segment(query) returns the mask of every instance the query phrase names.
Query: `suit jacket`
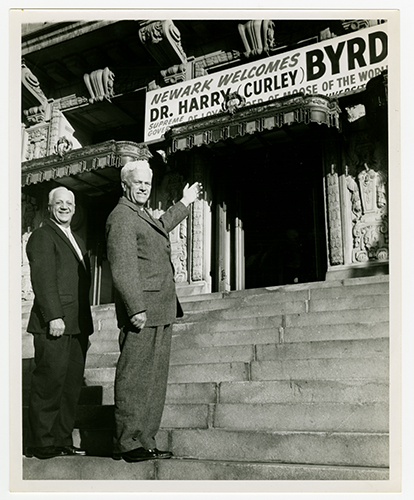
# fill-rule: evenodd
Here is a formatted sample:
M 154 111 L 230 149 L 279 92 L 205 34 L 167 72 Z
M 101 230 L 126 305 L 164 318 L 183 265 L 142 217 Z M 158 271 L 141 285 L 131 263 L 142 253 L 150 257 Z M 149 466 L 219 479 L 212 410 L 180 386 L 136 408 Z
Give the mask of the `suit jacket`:
M 188 208 L 180 202 L 174 205 L 158 219 L 154 219 L 146 212 L 123 196 L 108 218 L 106 225 L 107 247 L 107 253 L 114 285 L 117 293 L 115 298 L 118 326 L 132 328 L 129 318 L 137 313 L 145 311 L 147 315 L 146 326 L 158 326 L 171 324 L 177 316 L 182 316 L 182 310 L 176 295 L 174 275 L 174 269 L 171 259 L 171 251 L 168 233 L 182 221 L 189 213 Z
M 53 221 L 47 220 L 43 225 L 32 233 L 27 244 L 26 251 L 30 265 L 31 280 L 35 298 L 28 324 L 27 331 L 31 333 L 47 333 L 49 320 L 63 318 L 65 325 L 65 334 L 76 334 L 83 333 L 88 335 L 93 332 L 93 326 L 89 300 L 90 278 L 90 266 L 84 243 L 76 234 L 72 233 L 82 252 L 86 268 L 82 264 L 74 248 L 67 237 Z

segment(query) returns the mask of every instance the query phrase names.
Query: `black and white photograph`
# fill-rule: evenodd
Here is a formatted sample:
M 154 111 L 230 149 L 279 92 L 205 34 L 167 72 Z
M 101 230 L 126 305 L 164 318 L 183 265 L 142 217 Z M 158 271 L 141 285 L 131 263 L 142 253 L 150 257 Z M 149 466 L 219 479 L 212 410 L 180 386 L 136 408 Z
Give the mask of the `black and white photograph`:
M 12 314 L 13 383 L 10 470 L 11 492 L 87 491 L 118 492 L 173 491 L 358 492 L 401 492 L 401 350 L 400 297 L 399 16 L 398 10 L 263 10 L 201 11 L 111 10 L 10 10 L 10 21 L 18 46 L 11 46 L 10 66 L 15 86 L 12 99 L 13 175 L 18 184 L 13 259 L 18 265 L 17 314 Z

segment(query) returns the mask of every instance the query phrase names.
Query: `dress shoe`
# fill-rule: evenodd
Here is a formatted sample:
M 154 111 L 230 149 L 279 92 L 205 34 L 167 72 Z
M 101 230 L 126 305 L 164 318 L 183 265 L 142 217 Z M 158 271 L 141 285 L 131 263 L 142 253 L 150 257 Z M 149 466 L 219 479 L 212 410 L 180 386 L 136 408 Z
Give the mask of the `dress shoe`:
M 36 447 L 32 448 L 28 451 L 26 451 L 26 457 L 30 458 L 34 456 L 35 457 L 39 459 L 47 459 L 59 456 L 61 456 L 61 450 L 58 448 L 54 446 L 49 446 L 45 447 Z
M 161 451 L 156 448 L 152 449 L 147 451 L 149 451 L 155 454 L 155 458 L 159 459 L 166 458 L 171 458 L 173 455 L 173 453 L 169 451 Z
M 60 450 L 60 455 L 58 456 L 83 456 L 87 455 L 87 454 L 86 450 L 81 449 L 74 446 L 67 446 L 63 447 L 58 447 L 58 450 Z
M 160 451 L 157 449 L 148 450 L 142 447 L 135 449 L 121 454 L 122 458 L 127 462 L 134 462 L 150 460 L 165 458 L 170 458 L 173 454 L 170 452 Z

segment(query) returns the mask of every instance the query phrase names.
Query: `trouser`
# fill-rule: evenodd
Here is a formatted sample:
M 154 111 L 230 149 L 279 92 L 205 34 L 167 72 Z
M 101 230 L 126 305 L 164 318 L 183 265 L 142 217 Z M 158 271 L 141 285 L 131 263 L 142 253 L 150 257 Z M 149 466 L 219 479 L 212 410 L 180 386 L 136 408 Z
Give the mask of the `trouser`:
M 82 385 L 88 339 L 87 335 L 64 335 L 60 337 L 54 337 L 47 334 L 34 334 L 35 368 L 32 375 L 28 415 L 29 431 L 29 446 L 35 447 L 58 446 L 72 446 L 72 432 L 75 424 L 76 410 Z
M 117 365 L 115 379 L 115 421 L 116 425 L 114 451 L 123 453 L 141 447 L 148 449 L 152 449 L 156 447 L 155 437 L 159 429 L 164 406 L 167 386 L 172 330 L 171 324 L 166 326 L 146 327 L 139 331 L 120 332 L 120 355 Z

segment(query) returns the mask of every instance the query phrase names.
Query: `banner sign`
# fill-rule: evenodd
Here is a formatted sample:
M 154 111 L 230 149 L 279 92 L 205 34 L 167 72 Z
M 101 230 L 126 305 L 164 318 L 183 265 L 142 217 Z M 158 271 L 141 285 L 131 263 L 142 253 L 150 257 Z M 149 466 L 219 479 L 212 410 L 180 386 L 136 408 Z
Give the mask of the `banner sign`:
M 160 140 L 167 129 L 177 124 L 213 115 L 222 111 L 221 107 L 226 95 L 236 92 L 246 99 L 246 105 L 265 102 L 297 93 L 316 94 L 339 97 L 351 92 L 364 89 L 369 79 L 375 77 L 387 68 L 388 46 L 387 23 L 379 25 L 287 52 L 167 87 L 147 92 L 145 116 L 145 141 Z

